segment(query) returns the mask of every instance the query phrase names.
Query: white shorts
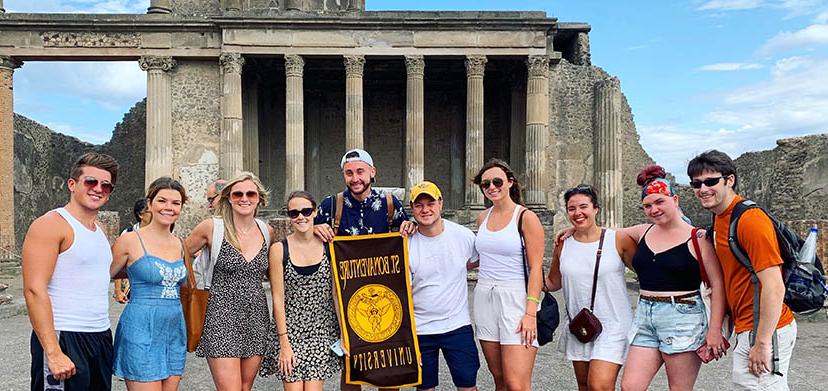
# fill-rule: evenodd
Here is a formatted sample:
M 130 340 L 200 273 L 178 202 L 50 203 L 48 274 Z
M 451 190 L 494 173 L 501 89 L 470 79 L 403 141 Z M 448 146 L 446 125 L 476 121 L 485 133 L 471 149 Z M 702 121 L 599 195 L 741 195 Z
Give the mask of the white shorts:
M 750 331 L 737 334 L 737 342 L 733 351 L 732 372 L 733 390 L 789 390 L 788 384 L 789 366 L 797 335 L 797 325 L 795 320 L 789 324 L 777 329 L 779 364 L 778 362 L 778 370 L 783 376 L 765 373 L 758 377 L 750 373 L 748 366 L 748 356 L 751 348 L 749 339 Z
M 516 330 L 526 311 L 526 290 L 524 281 L 500 281 L 479 279 L 474 290 L 474 318 L 477 330 L 477 336 L 479 340 L 484 341 L 498 342 L 502 345 L 521 345 L 521 336 Z M 533 340 L 533 346 L 539 347 L 537 340 Z

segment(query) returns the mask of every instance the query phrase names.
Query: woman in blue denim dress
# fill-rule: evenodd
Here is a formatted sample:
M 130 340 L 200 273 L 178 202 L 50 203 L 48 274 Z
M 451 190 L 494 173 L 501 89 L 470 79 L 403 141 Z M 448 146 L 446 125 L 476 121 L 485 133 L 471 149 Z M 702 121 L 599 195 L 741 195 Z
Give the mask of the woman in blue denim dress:
M 147 195 L 147 209 L 153 215 L 150 224 L 135 231 L 127 233 L 118 238 L 113 246 L 113 261 L 110 272 L 114 277 L 125 268 L 132 288 L 130 298 L 120 318 L 115 335 L 113 373 L 126 381 L 127 389 L 151 387 L 156 390 L 159 384 L 163 390 L 177 389 L 184 370 L 186 355 L 186 330 L 179 295 L 179 287 L 187 275 L 183 260 L 183 243 L 171 233 L 171 228 L 179 216 L 186 197 L 185 190 L 179 182 L 167 177 L 156 179 L 150 186 Z

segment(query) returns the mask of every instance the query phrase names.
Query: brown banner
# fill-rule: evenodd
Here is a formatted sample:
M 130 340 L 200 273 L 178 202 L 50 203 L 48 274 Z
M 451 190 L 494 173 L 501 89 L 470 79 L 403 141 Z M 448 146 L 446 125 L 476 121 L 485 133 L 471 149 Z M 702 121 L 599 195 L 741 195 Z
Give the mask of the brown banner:
M 422 380 L 419 349 L 413 315 L 409 271 L 407 239 L 398 233 L 352 236 L 338 236 L 330 244 L 336 289 L 339 301 L 340 325 L 344 331 L 344 344 L 350 354 L 345 359 L 345 369 L 346 383 L 393 388 L 419 385 Z

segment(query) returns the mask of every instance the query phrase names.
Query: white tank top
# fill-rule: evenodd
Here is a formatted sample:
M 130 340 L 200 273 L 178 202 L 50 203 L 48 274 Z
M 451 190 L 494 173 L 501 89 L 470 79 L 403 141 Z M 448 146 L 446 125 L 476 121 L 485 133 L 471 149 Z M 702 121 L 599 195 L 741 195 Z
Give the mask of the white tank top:
M 112 254 L 108 240 L 101 227 L 96 225 L 96 230 L 92 231 L 88 229 L 63 208 L 53 210 L 62 216 L 70 225 L 74 234 L 74 240 L 68 249 L 58 255 L 54 271 L 48 286 L 48 293 L 51 300 L 55 329 L 59 331 L 88 332 L 107 331 L 110 327 L 108 308 L 108 291 L 110 279 L 109 269 L 112 262 Z
M 507 226 L 498 231 L 491 231 L 487 229 L 488 219 L 493 208 L 489 210 L 484 220 L 480 226 L 475 241 L 475 248 L 478 252 L 480 261 L 478 278 L 490 280 L 505 281 L 525 281 L 521 241 L 517 228 L 517 218 L 519 214 L 520 206 L 516 205 L 511 220 Z

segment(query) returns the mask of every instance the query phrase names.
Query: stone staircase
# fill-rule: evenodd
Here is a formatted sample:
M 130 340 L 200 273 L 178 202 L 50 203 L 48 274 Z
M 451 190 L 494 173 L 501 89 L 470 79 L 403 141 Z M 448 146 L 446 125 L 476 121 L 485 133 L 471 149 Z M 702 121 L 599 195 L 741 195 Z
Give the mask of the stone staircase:
M 25 313 L 25 303 L 22 296 L 22 287 L 20 258 L 15 254 L 0 254 L 0 319 Z

